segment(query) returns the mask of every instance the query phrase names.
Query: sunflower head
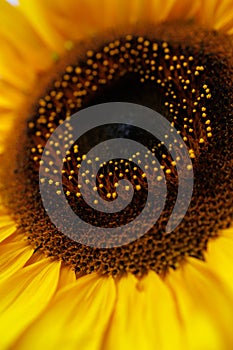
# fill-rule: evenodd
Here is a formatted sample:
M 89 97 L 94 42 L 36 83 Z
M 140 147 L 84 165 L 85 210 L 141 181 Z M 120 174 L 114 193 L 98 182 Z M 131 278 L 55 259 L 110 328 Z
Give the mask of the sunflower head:
M 0 294 L 4 296 L 0 304 L 0 322 L 3 326 L 2 349 L 48 348 L 89 349 L 98 350 L 107 349 L 203 349 L 220 350 L 232 348 L 232 274 L 230 269 L 232 241 L 232 154 L 233 148 L 232 89 L 233 85 L 232 16 L 232 1 L 185 1 L 175 0 L 164 2 L 157 0 L 124 2 L 115 0 L 108 4 L 104 1 L 101 7 L 97 1 L 22 1 L 14 7 L 2 1 L 1 23 L 4 29 L 1 34 L 3 54 L 0 58 L 0 88 L 3 93 L 0 98 L 0 113 L 3 119 L 4 141 L 0 142 L 2 167 L 1 172 L 2 200 L 0 223 L 0 251 L 2 258 L 0 264 Z M 100 125 L 96 122 L 98 115 L 92 114 L 93 127 L 88 129 L 77 139 L 75 126 L 87 112 L 110 105 L 116 116 L 118 103 L 142 110 L 142 124 L 133 125 L 134 115 L 120 122 L 109 118 Z M 147 112 L 154 116 L 158 115 L 166 121 L 162 129 L 159 120 L 152 117 L 151 129 L 147 127 Z M 113 157 L 107 158 L 108 151 L 113 149 L 111 140 L 121 140 Z M 89 227 L 80 225 L 70 219 L 70 213 L 81 219 Z M 155 192 L 155 204 L 148 205 L 152 187 Z M 131 154 L 127 151 L 131 141 L 138 145 Z M 54 217 L 59 218 L 63 226 L 56 225 Z M 171 217 L 176 224 L 169 230 Z M 125 205 L 118 208 L 119 198 Z M 140 219 L 147 208 L 144 221 Z

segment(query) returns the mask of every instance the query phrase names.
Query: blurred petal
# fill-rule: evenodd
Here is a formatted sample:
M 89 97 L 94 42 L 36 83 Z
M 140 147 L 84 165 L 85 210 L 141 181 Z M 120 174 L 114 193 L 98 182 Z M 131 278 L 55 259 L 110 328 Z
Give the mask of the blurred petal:
M 149 350 L 160 349 L 158 350 L 168 349 L 185 349 L 182 337 L 182 329 L 177 316 L 176 307 L 171 293 L 169 289 L 156 273 L 151 272 L 148 276 L 139 281 L 134 276 L 130 275 L 119 280 L 117 284 L 118 294 L 117 302 L 115 308 L 103 348 L 108 349 L 115 350 L 119 349 L 124 350 L 132 349 Z
M 115 286 L 112 278 L 101 278 L 94 274 L 92 274 L 81 278 L 74 284 L 69 285 L 57 295 L 49 308 L 27 329 L 14 346 L 14 349 L 28 349 L 39 350 L 44 349 L 48 350 L 53 349 L 78 349 L 87 350 L 102 349 L 101 345 L 112 313 L 115 301 Z
M 177 302 L 177 307 L 180 313 L 181 320 L 183 325 L 183 333 L 187 340 L 188 345 L 186 349 L 195 350 L 199 349 L 224 350 L 228 350 L 232 349 L 233 345 L 232 327 L 233 321 L 233 294 L 222 285 L 220 280 L 211 271 L 206 263 L 190 258 L 188 262 L 181 268 L 175 271 L 171 271 L 167 276 L 167 282 L 174 294 L 174 297 Z
M 223 1 L 215 0 L 207 0 L 209 1 L 205 1 L 201 2 L 201 6 L 199 11 L 198 20 L 199 20 L 201 24 L 220 30 L 224 31 L 232 35 L 233 31 L 233 10 L 232 12 L 233 5 L 232 0 L 221 0 Z
M 209 268 L 218 278 L 221 284 L 221 285 L 225 285 L 226 289 L 230 289 L 233 296 L 233 267 L 232 269 L 233 263 L 233 228 L 221 232 L 221 236 L 214 241 L 211 241 L 208 246 L 208 250 L 206 256 L 206 260 Z
M 22 238 L 17 241 L 10 242 L 5 244 L 4 243 L 0 244 L 0 282 L 4 279 L 8 278 L 11 275 L 18 270 L 23 267 L 26 262 L 31 256 L 33 254 L 33 250 L 28 244 L 28 242 L 25 242 Z
M 56 262 L 52 262 L 45 258 L 44 260 L 24 268 L 6 280 L 0 283 L 0 322 L 1 326 L 0 349 L 7 349 L 29 324 L 46 308 L 56 289 L 59 275 L 60 263 Z

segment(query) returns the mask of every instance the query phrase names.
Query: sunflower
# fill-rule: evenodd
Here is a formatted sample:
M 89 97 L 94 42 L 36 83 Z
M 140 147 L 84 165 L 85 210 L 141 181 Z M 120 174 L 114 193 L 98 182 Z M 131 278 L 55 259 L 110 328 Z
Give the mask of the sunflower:
M 231 0 L 182 1 L 178 0 L 165 1 L 155 0 L 74 1 L 34 0 L 8 1 L 1 0 L 0 109 L 1 194 L 0 213 L 0 349 L 76 349 L 89 350 L 140 349 L 229 350 L 233 348 L 233 273 L 231 269 L 233 245 L 231 222 L 232 218 L 232 77 L 233 57 L 232 53 L 233 9 Z M 153 142 L 167 178 L 171 183 L 171 194 L 163 215 L 151 230 L 135 241 L 125 245 L 108 249 L 83 245 L 62 233 L 53 225 L 42 204 L 38 176 L 41 156 L 47 140 L 59 124 L 81 109 L 96 104 L 111 101 L 124 101 L 142 104 L 160 112 L 177 128 L 187 147 L 193 166 L 195 178 L 193 196 L 188 211 L 179 226 L 170 234 L 165 231 L 166 221 L 177 198 L 173 186 L 177 184 L 176 164 L 162 146 Z M 87 208 L 75 184 L 74 171 L 85 157 L 85 147 L 93 139 L 98 141 L 97 135 L 88 134 L 68 152 L 63 165 L 64 191 L 72 209 L 78 214 L 96 219 L 94 213 Z M 140 194 L 146 182 L 140 169 L 131 167 L 123 159 L 114 167 L 108 163 L 104 172 L 98 174 L 97 183 L 99 194 L 107 200 L 116 198 L 116 190 L 109 174 L 115 170 L 115 176 L 127 178 L 127 173 L 133 174 L 135 192 Z M 135 209 L 138 216 L 141 202 L 136 195 Z M 119 131 L 112 128 L 104 131 L 112 137 Z M 123 218 L 112 216 L 112 220 L 123 225 Z M 51 180 L 51 185 L 56 193 L 56 181 Z M 79 147 L 84 150 L 78 157 Z M 133 206 L 125 216 L 130 216 Z M 100 216 L 101 222 L 107 218 Z

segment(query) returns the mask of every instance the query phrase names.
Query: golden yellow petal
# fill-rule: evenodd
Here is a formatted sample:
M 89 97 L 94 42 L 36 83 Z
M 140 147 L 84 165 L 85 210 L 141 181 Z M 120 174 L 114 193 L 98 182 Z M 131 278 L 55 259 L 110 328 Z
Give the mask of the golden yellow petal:
M 192 19 L 195 15 L 199 9 L 200 5 L 199 1 L 193 1 L 187 0 L 189 1 L 171 0 L 166 1 L 160 0 L 156 1 L 154 0 L 150 0 L 146 6 L 144 1 L 144 6 L 145 12 L 144 19 L 146 22 L 149 18 L 150 23 L 156 23 L 160 21 L 174 20 L 179 19 L 183 21 L 185 20 Z
M 161 350 L 180 349 L 185 349 L 185 345 L 183 341 L 182 329 L 176 309 L 176 305 L 170 290 L 162 280 L 156 273 L 152 272 L 140 282 L 132 275 L 122 278 L 117 284 L 117 300 L 111 323 L 109 327 L 103 349 L 120 350 L 136 349 L 139 350 L 152 350 L 157 349 Z
M 22 70 L 29 69 L 33 67 L 38 70 L 42 69 L 44 66 L 48 67 L 48 61 L 50 56 L 50 52 L 44 43 L 38 35 L 34 27 L 30 25 L 30 23 L 26 17 L 19 9 L 19 7 L 12 6 L 4 0 L 0 0 L 0 5 L 1 13 L 0 11 L 1 34 L 2 36 L 1 43 L 4 37 L 8 42 L 9 50 L 15 51 L 15 59 L 19 61 L 23 59 L 24 65 L 21 66 Z M 12 69 L 13 64 L 15 64 L 18 62 L 8 62 L 8 66 Z M 4 55 L 4 50 L 1 50 L 1 55 L 5 56 Z M 28 67 L 29 64 L 32 67 Z
M 201 24 L 217 29 L 217 30 L 221 30 L 229 34 L 232 34 L 233 30 L 233 5 L 232 0 L 207 0 L 201 2 L 201 6 L 199 11 L 198 20 Z
M 143 23 L 156 23 L 163 20 L 176 19 L 178 18 L 182 20 L 191 18 L 196 14 L 197 10 L 200 6 L 200 2 L 188 0 L 184 1 L 176 0 L 170 0 L 166 1 L 160 0 L 149 0 L 145 2 L 144 0 L 130 0 L 126 1 L 122 0 L 103 0 L 100 7 L 99 1 L 93 0 L 69 0 L 65 2 L 62 0 L 55 1 L 55 0 L 48 1 L 44 0 L 22 0 L 20 7 L 37 30 L 50 46 L 53 44 L 56 50 L 64 49 L 64 40 L 77 40 L 111 28 L 116 32 L 119 27 L 123 27 L 130 24 Z
M 76 281 L 76 276 L 74 270 L 69 267 L 65 266 L 61 266 L 59 280 L 57 288 L 57 290 L 59 290 Z
M 37 33 L 43 41 L 44 45 L 55 51 L 59 51 L 62 46 L 64 49 L 64 40 L 63 35 L 58 32 L 54 26 L 53 19 L 53 13 L 47 10 L 52 6 L 51 1 L 47 1 L 43 0 L 41 1 L 21 0 L 20 3 L 19 9 L 23 15 L 27 18 L 28 23 L 30 23 L 35 29 Z M 69 3 L 66 3 L 67 9 L 69 8 Z M 61 13 L 61 17 L 63 17 L 63 13 Z M 48 5 L 44 6 L 45 2 Z
M 0 62 L 0 71 L 1 79 L 0 77 L 1 96 L 5 96 L 6 92 L 11 93 L 12 87 L 17 89 L 18 94 L 25 90 L 29 83 L 33 81 L 34 77 L 34 73 L 35 69 L 28 65 L 27 61 L 21 56 L 16 48 L 14 43 L 13 43 L 8 39 L 4 37 L 1 31 L 0 36 L 1 45 Z M 12 105 L 12 99 L 11 102 Z
M 60 263 L 56 262 L 52 262 L 48 259 L 44 259 L 44 260 L 24 268 L 17 272 L 5 281 L 0 283 L 0 322 L 1 326 L 0 349 L 7 349 L 15 340 L 38 316 L 47 306 L 53 295 L 56 289 L 59 277 Z
M 7 238 L 8 237 L 16 231 L 16 227 L 14 222 L 8 215 L 0 214 L 0 242 Z
M 233 228 L 221 232 L 221 236 L 217 239 L 213 241 L 209 242 L 208 249 L 206 256 L 206 260 L 209 268 L 218 278 L 221 284 L 226 286 L 226 288 L 231 290 L 233 295 L 233 267 L 232 269 L 233 263 Z
M 62 349 L 75 350 L 80 349 L 85 350 L 106 349 L 101 345 L 109 324 L 115 301 L 115 285 L 112 278 L 99 278 L 96 274 L 92 274 L 79 279 L 74 283 L 58 293 L 51 305 L 24 333 L 14 345 L 14 349 L 28 349 L 39 350 L 44 349 L 49 350 L 54 349 Z
M 15 242 L 15 241 L 4 244 L 4 242 L 0 244 L 0 282 L 7 278 L 24 266 L 24 265 L 32 255 L 33 254 L 33 250 L 28 244 L 28 243 L 23 240 L 20 240 Z
M 24 96 L 23 96 L 22 92 L 6 83 L 0 80 L 0 110 L 3 110 L 0 113 L 1 122 L 1 126 L 2 130 L 5 126 L 5 124 L 3 121 L 4 118 L 6 123 L 8 122 L 8 116 L 9 116 L 7 112 L 10 111 L 15 110 L 19 105 L 22 101 L 22 99 L 26 97 Z
M 232 349 L 233 345 L 232 327 L 233 321 L 233 295 L 221 282 L 213 272 L 209 269 L 207 264 L 196 259 L 189 258 L 187 263 L 181 268 L 175 271 L 171 271 L 167 276 L 166 282 L 174 293 L 174 297 L 177 302 L 177 308 L 180 314 L 180 318 L 183 326 L 183 335 L 186 340 L 186 350 L 208 349 L 215 350 L 228 350 Z
M 16 111 L 15 113 L 14 110 L 8 110 L 2 111 L 3 107 L 1 104 L 4 100 L 5 107 L 7 103 L 9 109 L 16 107 L 16 105 L 12 105 L 12 99 L 10 102 L 10 98 L 11 94 L 10 91 L 6 90 L 4 94 L 9 96 L 0 96 L 0 157 L 9 146 L 9 144 L 7 144 L 7 139 L 9 135 L 10 132 L 12 132 L 14 124 Z M 1 92 L 1 85 L 0 87 L 0 94 Z M 15 103 L 17 103 L 17 99 L 16 98 Z M 9 218 L 10 222 L 13 220 Z M 1 215 L 1 209 L 0 211 L 0 217 Z M 6 190 L 5 188 L 4 191 Z
M 20 9 L 28 16 L 28 20 L 32 23 L 43 38 L 55 50 L 59 51 L 64 50 L 66 40 L 76 40 L 87 36 L 113 25 L 113 23 L 116 28 L 120 21 L 116 22 L 119 17 L 121 24 L 124 20 L 122 19 L 130 14 L 123 10 L 128 7 L 127 3 L 120 0 L 110 2 L 105 0 L 101 2 L 101 7 L 96 0 L 77 1 L 69 0 L 66 2 L 53 0 L 49 1 L 43 0 L 39 1 L 21 0 Z

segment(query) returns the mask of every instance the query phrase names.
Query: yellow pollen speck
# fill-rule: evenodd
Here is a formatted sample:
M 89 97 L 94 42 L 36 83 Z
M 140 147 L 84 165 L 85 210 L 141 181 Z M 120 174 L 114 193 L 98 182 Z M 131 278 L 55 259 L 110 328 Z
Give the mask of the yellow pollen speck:
M 80 67 L 76 67 L 75 70 L 76 74 L 81 74 L 82 73 L 82 69 Z
M 66 72 L 71 73 L 73 71 L 73 67 L 71 66 L 67 66 L 66 68 Z
M 157 51 L 158 49 L 158 44 L 157 43 L 153 43 L 152 49 L 153 51 Z
M 127 41 L 131 41 L 133 37 L 131 36 L 133 35 L 128 34 L 127 36 L 126 34 L 126 39 Z
M 86 53 L 87 57 L 89 57 L 89 58 L 93 56 L 94 54 L 95 53 L 91 50 L 88 50 Z

